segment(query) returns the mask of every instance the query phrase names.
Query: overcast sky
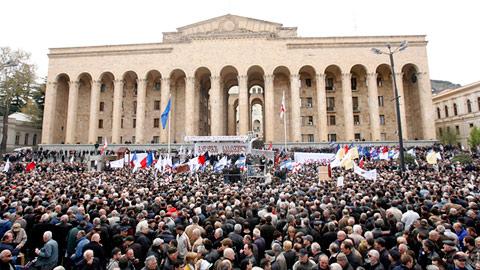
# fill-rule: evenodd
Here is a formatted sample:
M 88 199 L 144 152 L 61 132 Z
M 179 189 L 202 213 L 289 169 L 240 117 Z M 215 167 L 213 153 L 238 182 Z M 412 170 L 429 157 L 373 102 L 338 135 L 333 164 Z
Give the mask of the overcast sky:
M 179 27 L 228 13 L 281 23 L 285 26 L 298 27 L 298 35 L 303 36 L 399 35 L 408 34 L 427 34 L 430 77 L 435 79 L 447 80 L 464 85 L 480 80 L 480 1 L 476 0 L 422 0 L 337 0 L 333 1 L 315 0 L 206 0 L 137 0 L 133 1 L 115 0 L 2 0 L 0 4 L 1 9 L 0 23 L 1 27 L 0 46 L 19 48 L 31 52 L 33 61 L 37 66 L 39 76 L 45 76 L 48 68 L 47 48 L 79 46 L 161 42 L 163 32 L 173 31 Z

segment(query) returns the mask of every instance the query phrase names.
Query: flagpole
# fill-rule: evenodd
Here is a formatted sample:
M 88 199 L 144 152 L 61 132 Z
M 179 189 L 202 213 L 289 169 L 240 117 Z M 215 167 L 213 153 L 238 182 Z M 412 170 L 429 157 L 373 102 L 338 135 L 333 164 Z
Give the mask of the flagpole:
M 283 104 L 284 108 L 283 116 L 284 126 L 284 144 L 285 152 L 287 152 L 287 135 L 286 118 L 286 104 Z M 285 98 L 285 90 L 283 93 L 283 99 L 284 103 L 286 103 Z
M 171 142 L 170 144 L 171 138 L 171 114 L 169 111 L 168 118 L 168 156 L 170 159 L 171 147 Z M 170 103 L 171 101 L 171 94 L 170 92 L 169 97 Z

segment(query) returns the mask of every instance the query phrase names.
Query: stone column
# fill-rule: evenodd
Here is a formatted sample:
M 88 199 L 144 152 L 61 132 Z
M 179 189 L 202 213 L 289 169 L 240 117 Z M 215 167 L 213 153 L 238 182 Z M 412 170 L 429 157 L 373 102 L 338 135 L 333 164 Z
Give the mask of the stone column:
M 433 106 L 431 88 L 431 84 L 429 76 L 426 72 L 417 73 L 417 79 L 420 101 L 420 110 L 422 117 L 422 121 L 423 139 L 435 139 L 435 122 Z
M 45 105 L 44 109 L 45 113 L 45 116 L 43 120 L 42 137 L 42 144 L 53 144 L 54 127 L 55 119 L 56 104 L 57 90 L 57 82 L 47 82 L 46 88 L 45 99 Z
M 195 77 L 186 77 L 185 80 L 185 116 L 184 114 L 185 122 L 185 134 L 186 136 L 190 136 L 197 135 L 193 133 L 195 133 L 194 124 L 194 118 L 195 94 L 194 90 L 195 82 Z
M 77 109 L 78 107 L 78 94 L 80 83 L 77 81 L 70 81 L 69 84 L 68 104 L 67 115 L 66 133 L 66 137 L 65 144 L 75 144 L 76 130 Z
M 162 114 L 168 103 L 168 101 L 170 97 L 171 92 L 170 91 L 170 79 L 168 78 L 162 78 L 161 87 L 161 109 L 160 107 Z M 167 125 L 164 130 L 162 126 L 160 133 L 160 139 L 161 143 L 168 143 L 168 123 L 167 121 Z M 172 114 L 173 104 L 171 104 L 171 109 L 170 114 Z M 173 115 L 168 116 L 173 117 Z M 171 131 L 173 132 L 173 128 Z
M 122 103 L 123 91 L 124 81 L 122 80 L 115 80 L 114 83 L 113 111 L 112 116 L 112 144 L 116 144 L 120 143 L 121 119 L 122 119 Z
M 291 111 L 291 124 L 289 128 L 291 129 L 291 142 L 301 142 L 301 129 L 302 125 L 301 112 L 300 85 L 300 79 L 298 74 L 292 74 L 291 77 L 291 107 L 290 105 Z
M 265 131 L 264 129 L 265 138 L 264 140 L 267 144 L 274 141 L 275 128 L 274 127 L 275 119 L 276 112 L 274 102 L 274 74 L 271 75 L 265 75 L 264 77 L 265 87 L 264 91 L 265 103 L 264 111 L 265 119 Z
M 249 129 L 250 114 L 248 94 L 248 80 L 247 82 L 248 77 L 246 75 L 245 75 L 238 76 L 239 100 L 239 113 L 240 117 L 239 122 L 239 131 L 240 135 L 245 135 L 248 133 Z
M 378 100 L 377 77 L 378 73 L 367 73 L 368 98 L 368 102 L 370 122 L 371 138 L 372 141 L 380 141 L 380 134 L 379 111 Z
M 354 133 L 353 112 L 352 101 L 351 78 L 351 73 L 343 73 L 342 76 L 342 85 L 343 101 L 344 117 L 345 137 L 345 141 L 354 141 Z
M 228 135 L 232 136 L 236 135 L 236 131 L 235 129 L 236 125 L 235 118 L 235 109 L 234 104 L 230 104 L 229 102 L 228 107 Z
M 136 119 L 135 138 L 135 143 L 138 144 L 144 144 L 145 142 L 144 133 L 145 135 L 145 121 L 146 109 L 145 111 L 146 103 L 146 93 L 147 81 L 144 79 L 137 79 L 137 84 L 138 88 L 137 97 Z
M 210 100 L 210 107 L 211 111 L 210 115 L 211 129 L 211 136 L 217 136 L 222 135 L 222 124 L 225 120 L 222 112 L 223 108 L 222 104 L 223 102 L 223 98 L 220 92 L 220 76 L 211 76 L 210 78 L 211 84 L 211 88 L 209 92 Z
M 317 122 L 318 137 L 315 141 L 322 141 L 326 142 L 328 139 L 327 115 L 327 111 L 325 81 L 325 74 L 317 74 L 316 77 L 317 104 L 317 113 L 318 117 Z
M 403 73 L 401 72 L 399 73 L 395 73 L 398 92 L 399 97 L 400 111 L 401 116 L 402 130 L 403 140 L 405 140 L 409 139 L 408 136 L 408 130 L 406 114 L 406 109 L 403 84 Z M 395 113 L 397 113 L 396 110 L 395 108 Z M 394 89 L 391 90 L 394 91 Z M 395 104 L 392 105 L 395 106 Z M 393 80 L 392 83 L 393 85 Z
M 99 105 L 101 86 L 102 82 L 99 80 L 95 80 L 97 81 L 93 81 L 93 84 L 91 90 L 90 110 L 89 121 L 89 129 L 88 142 L 92 144 L 96 143 L 97 141 L 97 133 L 98 121 Z

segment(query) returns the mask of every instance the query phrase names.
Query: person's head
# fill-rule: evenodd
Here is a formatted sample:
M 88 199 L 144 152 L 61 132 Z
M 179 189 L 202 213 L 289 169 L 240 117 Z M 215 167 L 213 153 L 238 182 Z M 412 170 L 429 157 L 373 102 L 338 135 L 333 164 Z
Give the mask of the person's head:
M 345 269 L 345 266 L 347 266 L 349 262 L 348 261 L 347 256 L 343 253 L 339 253 L 336 258 L 337 259 L 337 263 L 341 265 L 342 269 Z
M 96 233 L 94 233 L 91 238 L 91 241 L 94 242 L 100 243 L 100 234 Z
M 320 255 L 318 264 L 320 269 L 328 269 L 329 265 L 329 259 L 327 255 L 323 254 L 321 255 Z
M 453 229 L 456 231 L 454 232 L 460 233 L 462 231 L 463 227 L 461 223 L 458 222 L 453 224 Z
M 1 242 L 9 244 L 13 242 L 14 238 L 13 234 L 10 232 L 6 232 L 2 238 Z
M 80 230 L 78 231 L 76 236 L 77 240 L 80 239 L 86 235 L 86 232 L 84 230 Z
M 350 255 L 348 254 L 352 253 L 353 245 L 351 242 L 352 241 L 346 241 L 342 242 L 342 243 L 340 247 L 341 251 L 346 255 Z
M 444 241 L 443 242 L 443 248 L 444 252 L 448 253 L 449 252 L 453 250 L 454 250 L 455 246 L 455 242 L 450 240 L 446 240 Z
M 50 231 L 46 231 L 45 233 L 44 231 L 43 237 L 43 241 L 46 242 L 47 242 L 52 239 L 52 232 Z
M 93 260 L 94 256 L 93 250 L 87 249 L 89 250 L 85 250 L 83 254 L 84 260 L 88 262 L 91 262 Z
M 434 243 L 430 240 L 423 240 L 422 243 L 422 248 L 426 253 L 430 253 L 434 248 Z
M 298 251 L 298 256 L 300 263 L 307 263 L 309 259 L 308 255 L 308 251 L 305 249 L 300 249 L 299 253 Z
M 117 261 L 119 260 L 122 255 L 121 250 L 120 248 L 116 247 L 112 250 L 112 258 Z
M 374 248 L 378 251 L 382 251 L 385 247 L 386 244 L 384 239 L 382 238 L 377 238 L 379 239 L 375 239 L 374 244 Z
M 283 245 L 283 249 L 284 251 L 288 251 L 291 250 L 293 245 L 291 241 L 287 240 L 288 241 L 284 241 Z
M 9 262 L 12 258 L 12 254 L 10 250 L 6 249 L 1 252 L 0 253 L 0 260 L 4 263 L 5 263 Z
M 337 239 L 340 243 L 341 242 L 345 240 L 347 236 L 345 232 L 343 231 L 338 231 L 337 234 Z
M 223 252 L 223 257 L 231 261 L 234 261 L 235 259 L 235 253 L 233 249 L 231 248 L 226 248 Z
M 178 256 L 178 252 L 176 247 L 169 246 L 167 252 L 168 257 L 173 261 L 177 261 L 176 260 Z
M 249 244 L 245 244 L 244 247 L 244 254 L 247 256 L 252 256 L 253 254 L 253 246 L 250 242 Z
M 461 252 L 457 252 L 453 257 L 455 266 L 455 268 L 459 268 L 461 269 L 465 268 L 466 261 L 467 259 L 467 255 L 465 253 Z
M 374 249 L 370 250 L 367 254 L 368 258 L 370 259 L 371 265 L 376 265 L 379 261 L 380 255 L 378 251 Z
M 312 254 L 315 255 L 321 253 L 321 247 L 319 243 L 315 242 L 313 244 L 312 242 L 311 248 Z
M 413 269 L 414 265 L 414 261 L 413 257 L 407 254 L 403 254 L 400 259 L 401 263 L 409 269 Z
M 341 270 L 344 268 L 338 263 L 334 263 L 330 265 L 330 270 Z
M 126 251 L 125 256 L 126 256 L 128 260 L 134 260 L 135 258 L 134 254 L 134 250 L 132 248 L 128 248 Z
M 154 270 L 157 269 L 157 260 L 155 256 L 153 255 L 149 255 L 145 260 L 145 268 L 150 270 Z

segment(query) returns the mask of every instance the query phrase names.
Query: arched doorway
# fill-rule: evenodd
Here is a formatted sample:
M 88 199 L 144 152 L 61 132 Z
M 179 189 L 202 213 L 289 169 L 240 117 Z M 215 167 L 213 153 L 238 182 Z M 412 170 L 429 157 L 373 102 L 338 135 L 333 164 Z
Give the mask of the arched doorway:
M 352 104 L 353 114 L 354 134 L 354 138 L 356 141 L 367 140 L 371 140 L 372 136 L 370 127 L 369 114 L 368 98 L 367 77 L 367 70 L 365 66 L 358 64 L 352 67 L 350 71 L 351 75 Z
M 138 87 L 138 77 L 136 73 L 132 71 L 127 71 L 123 76 L 124 85 L 123 83 L 122 102 L 122 109 L 120 129 L 120 143 L 131 143 L 136 140 L 135 135 L 135 128 L 134 128 L 136 120 L 137 107 Z
M 343 106 L 342 79 L 342 71 L 337 65 L 331 65 L 326 68 L 324 72 L 325 76 L 325 87 L 326 95 L 327 111 L 328 141 L 340 141 L 345 140 L 345 135 Z
M 220 72 L 220 87 L 223 97 L 219 100 L 223 100 L 223 111 L 226 116 L 225 119 L 228 121 L 222 121 L 222 128 L 223 133 L 231 136 L 239 134 L 239 126 L 238 101 L 239 97 L 238 80 L 238 72 L 236 68 L 232 66 L 225 66 Z
M 112 141 L 112 131 L 113 109 L 114 83 L 115 77 L 111 72 L 104 72 L 100 77 L 100 81 L 101 83 L 100 88 L 100 92 L 98 114 L 98 123 L 95 123 L 97 130 L 97 136 L 96 140 L 100 145 L 104 140 L 105 137 L 109 143 Z
M 183 142 L 185 135 L 185 118 L 193 116 L 185 116 L 185 95 L 186 79 L 186 75 L 184 71 L 179 69 L 176 69 L 171 72 L 170 77 L 170 88 L 171 92 L 172 104 L 170 113 L 172 114 L 170 124 L 171 122 L 171 142 Z
M 292 110 L 290 86 L 290 76 L 291 74 L 288 68 L 284 66 L 280 66 L 275 68 L 273 72 L 274 78 L 274 106 L 277 112 L 271 112 L 277 114 L 274 118 L 274 140 L 272 141 L 282 142 L 286 139 L 288 142 L 292 138 L 293 132 L 291 122 L 291 114 Z M 279 113 L 283 95 L 285 96 L 286 114 L 286 120 L 287 138 L 285 138 L 284 131 L 284 121 L 280 117 Z
M 148 142 L 159 143 L 160 141 L 160 133 L 162 128 L 161 121 L 161 115 L 164 109 L 161 105 L 161 99 L 165 97 L 162 96 L 162 85 L 161 87 L 162 80 L 162 76 L 159 71 L 155 70 L 150 70 L 146 76 L 146 88 L 145 109 L 145 113 L 144 126 L 142 131 L 143 135 L 143 138 L 136 138 L 135 142 L 140 144 Z M 158 126 L 159 127 L 155 127 L 156 118 L 160 122 Z
M 211 135 L 211 122 L 210 105 L 211 73 L 209 69 L 205 67 L 201 67 L 196 70 L 195 75 L 195 109 L 194 107 L 195 115 L 194 114 L 196 126 L 195 127 L 195 134 L 202 136 L 207 136 Z M 221 117 L 217 115 L 216 117 Z
M 327 117 L 325 116 L 319 116 L 317 106 L 317 86 L 315 78 L 316 73 L 315 69 L 311 66 L 307 65 L 302 67 L 299 71 L 300 85 L 300 95 L 301 119 L 302 123 L 301 134 L 303 142 L 313 142 L 320 137 L 318 126 L 320 117 Z
M 89 122 L 90 118 L 90 107 L 92 87 L 92 78 L 90 74 L 86 73 L 82 73 L 78 78 L 79 85 L 78 92 L 77 107 L 76 111 L 77 113 L 75 126 L 74 142 L 84 144 L 88 143 Z
M 67 114 L 68 110 L 68 103 L 70 87 L 70 77 L 66 74 L 61 74 L 57 76 L 56 83 L 57 83 L 56 92 L 56 97 L 54 119 L 52 119 L 54 124 L 53 133 L 53 143 L 65 143 L 66 135 Z
M 407 139 L 423 139 L 423 119 L 420 106 L 421 106 L 418 81 L 417 77 L 418 69 L 415 65 L 411 64 L 405 64 L 402 69 L 403 76 L 402 80 L 403 88 L 404 102 L 406 122 L 404 125 L 407 127 Z
M 376 82 L 377 84 L 379 113 L 380 135 L 380 140 L 384 141 L 387 140 L 394 140 L 398 139 L 396 131 L 397 127 L 395 104 L 392 79 L 392 75 L 390 66 L 386 64 L 380 64 L 376 69 L 377 78 Z

